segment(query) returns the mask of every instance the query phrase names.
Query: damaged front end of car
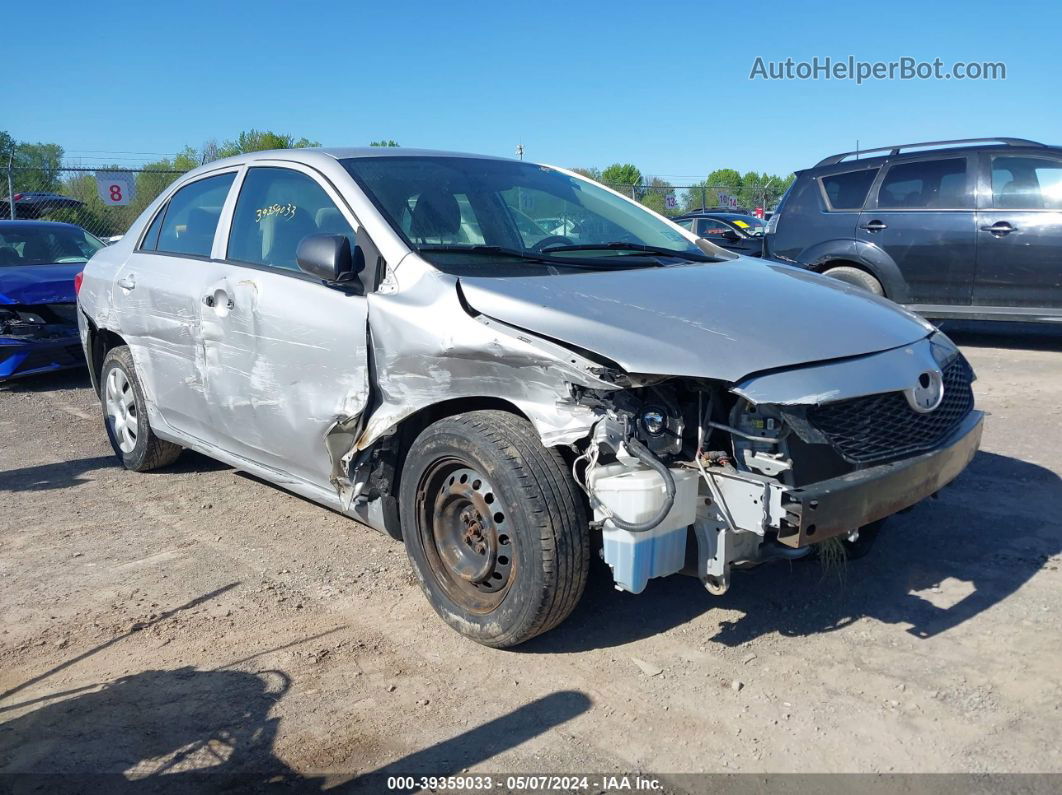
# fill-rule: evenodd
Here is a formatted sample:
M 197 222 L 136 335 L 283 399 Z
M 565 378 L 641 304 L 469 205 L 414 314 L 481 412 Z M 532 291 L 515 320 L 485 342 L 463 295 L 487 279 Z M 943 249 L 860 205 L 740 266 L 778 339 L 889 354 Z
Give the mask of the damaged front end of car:
M 721 595 L 729 588 L 731 571 L 772 560 L 803 557 L 822 540 L 839 536 L 854 540 L 861 528 L 908 507 L 939 490 L 963 470 L 979 447 L 982 415 L 973 409 L 973 370 L 945 336 L 938 334 L 914 344 L 880 353 L 752 377 L 731 385 L 706 379 L 664 378 L 642 387 L 609 392 L 577 388 L 577 400 L 603 414 L 574 462 L 573 475 L 586 493 L 602 538 L 600 555 L 611 568 L 617 588 L 638 594 L 651 578 L 682 572 L 699 577 L 710 592 Z
M 25 305 L 0 304 L 0 380 L 48 372 L 83 365 L 83 359 L 76 317 L 76 303 L 46 303 Z

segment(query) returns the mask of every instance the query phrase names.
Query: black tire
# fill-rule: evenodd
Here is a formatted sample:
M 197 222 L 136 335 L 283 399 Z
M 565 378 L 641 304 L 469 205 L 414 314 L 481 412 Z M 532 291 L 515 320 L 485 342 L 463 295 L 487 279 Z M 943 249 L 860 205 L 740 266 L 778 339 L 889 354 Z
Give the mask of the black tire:
M 100 379 L 100 396 L 105 428 L 113 450 L 125 468 L 136 472 L 145 472 L 169 465 L 177 459 L 182 450 L 180 446 L 158 438 L 150 428 L 143 390 L 136 373 L 131 353 L 128 347 L 123 345 L 113 348 L 107 352 L 101 368 Z M 117 414 L 110 407 L 113 403 L 109 399 L 112 371 L 115 371 L 115 383 L 123 382 L 126 387 L 114 391 L 125 395 L 131 409 L 123 419 L 135 429 L 128 436 L 123 432 Z
M 884 297 L 885 293 L 882 284 L 871 274 L 859 268 L 850 266 L 837 266 L 824 270 L 823 274 L 865 290 L 875 295 Z
M 589 536 L 586 508 L 561 453 L 544 447 L 530 423 L 505 411 L 485 410 L 444 418 L 425 429 L 412 444 L 403 466 L 399 498 L 404 541 L 414 571 L 432 607 L 454 630 L 484 645 L 500 648 L 515 646 L 558 625 L 569 615 L 583 593 L 588 570 Z

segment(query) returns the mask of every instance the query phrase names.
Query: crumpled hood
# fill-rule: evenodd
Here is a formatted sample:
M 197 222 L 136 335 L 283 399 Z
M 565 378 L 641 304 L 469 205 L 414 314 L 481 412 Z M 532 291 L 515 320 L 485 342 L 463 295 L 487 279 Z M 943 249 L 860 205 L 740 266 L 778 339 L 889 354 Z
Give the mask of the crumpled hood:
M 926 337 L 933 327 L 895 304 L 840 282 L 788 266 L 741 258 L 722 262 L 673 267 L 529 277 L 462 277 L 459 284 L 469 305 L 484 314 L 510 324 L 596 353 L 612 360 L 631 373 L 714 378 L 733 382 L 760 371 L 871 353 L 902 346 Z
M 76 301 L 76 295 L 74 289 L 74 276 L 85 267 L 85 263 L 70 263 L 72 264 L 35 265 L 0 267 L 0 305 L 24 305 L 54 303 L 72 303 Z

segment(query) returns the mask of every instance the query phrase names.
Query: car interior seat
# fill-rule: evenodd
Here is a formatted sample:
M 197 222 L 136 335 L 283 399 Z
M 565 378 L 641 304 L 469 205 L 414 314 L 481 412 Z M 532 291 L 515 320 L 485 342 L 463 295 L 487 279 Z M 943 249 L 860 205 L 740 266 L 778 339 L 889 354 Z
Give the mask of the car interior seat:
M 278 213 L 267 216 L 261 221 L 262 237 L 262 262 L 277 267 L 298 269 L 296 256 L 299 243 L 306 237 L 318 233 L 318 227 L 307 211 L 301 208 L 295 208 L 291 213 Z
M 39 264 L 52 262 L 55 258 L 51 249 L 47 242 L 40 237 L 34 237 L 26 238 L 23 247 L 21 260 L 23 264 Z
M 210 253 L 217 224 L 220 214 L 221 208 L 192 207 L 189 211 L 184 230 L 177 233 L 175 250 L 179 253 L 189 253 L 194 254 L 203 252 Z
M 410 236 L 421 242 L 449 243 L 455 241 L 461 230 L 461 217 L 460 208 L 454 195 L 447 191 L 436 189 L 421 193 L 412 212 L 410 227 Z
M 1015 176 L 1012 180 L 1005 184 L 1001 192 L 996 198 L 996 203 L 999 208 L 1016 209 L 1022 208 L 1031 209 L 1043 209 L 1043 202 L 1038 183 L 1030 177 Z

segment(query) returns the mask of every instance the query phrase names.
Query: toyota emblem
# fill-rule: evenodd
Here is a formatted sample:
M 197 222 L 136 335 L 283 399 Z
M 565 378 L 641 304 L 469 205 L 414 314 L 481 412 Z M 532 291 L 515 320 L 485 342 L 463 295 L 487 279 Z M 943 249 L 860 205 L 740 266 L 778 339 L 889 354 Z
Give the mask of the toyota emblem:
M 929 370 L 920 374 L 915 385 L 904 391 L 907 400 L 912 409 L 920 413 L 928 413 L 936 409 L 942 401 L 944 394 L 944 387 L 941 371 Z

